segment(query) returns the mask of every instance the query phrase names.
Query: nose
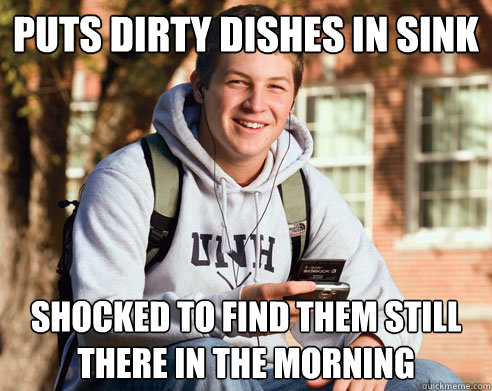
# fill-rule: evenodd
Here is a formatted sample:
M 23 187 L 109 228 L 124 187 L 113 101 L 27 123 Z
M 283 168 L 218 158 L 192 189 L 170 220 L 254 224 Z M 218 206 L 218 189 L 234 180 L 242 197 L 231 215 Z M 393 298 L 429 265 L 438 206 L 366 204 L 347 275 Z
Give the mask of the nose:
M 260 112 L 266 110 L 266 101 L 265 92 L 260 88 L 255 86 L 248 90 L 248 94 L 245 99 L 242 105 L 244 109 L 253 112 Z

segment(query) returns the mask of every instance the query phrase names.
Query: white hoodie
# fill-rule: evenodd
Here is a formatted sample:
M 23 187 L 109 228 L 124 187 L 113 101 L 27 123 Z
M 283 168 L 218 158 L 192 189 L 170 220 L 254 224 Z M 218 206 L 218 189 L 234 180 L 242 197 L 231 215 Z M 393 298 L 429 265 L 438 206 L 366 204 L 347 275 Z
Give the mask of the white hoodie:
M 289 232 L 282 202 L 276 187 L 297 170 L 303 168 L 310 190 L 311 216 L 309 246 L 305 253 L 305 258 L 334 258 L 347 260 L 340 280 L 351 284 L 350 300 L 377 300 L 379 304 L 379 325 L 377 334 L 386 346 L 411 346 L 417 354 L 421 341 L 421 334 L 392 334 L 385 331 L 383 324 L 385 317 L 382 308 L 387 300 L 404 298 L 392 280 L 384 260 L 367 236 L 361 224 L 330 180 L 306 162 L 311 157 L 313 141 L 307 128 L 292 115 L 291 132 L 284 131 L 272 145 L 261 173 L 251 184 L 243 188 L 217 165 L 215 169 L 217 196 L 214 191 L 214 161 L 196 139 L 201 107 L 192 100 L 190 84 L 182 84 L 163 94 L 156 105 L 153 121 L 156 130 L 163 136 L 174 155 L 181 160 L 184 170 L 179 218 L 171 247 L 165 259 L 145 274 L 144 269 L 150 217 L 153 209 L 154 197 L 151 181 L 140 143 L 134 143 L 112 154 L 99 163 L 89 178 L 85 187 L 73 230 L 74 258 L 71 275 L 75 300 L 167 300 L 171 309 L 171 327 L 167 333 L 115 333 L 99 334 L 91 332 L 78 336 L 80 346 L 165 346 L 181 341 L 205 336 L 196 330 L 186 333 L 180 331 L 179 316 L 174 303 L 178 300 L 209 300 L 214 303 L 216 312 L 215 328 L 208 336 L 223 338 L 232 344 L 242 346 L 257 346 L 258 340 L 236 332 L 224 334 L 221 329 L 221 301 L 226 300 L 239 300 L 241 286 L 257 283 L 284 282 L 289 274 L 291 260 Z M 347 333 L 300 333 L 296 324 L 292 329 L 293 336 L 303 345 L 342 347 L 352 342 L 359 334 Z M 268 347 L 267 362 L 273 362 L 273 346 L 287 346 L 283 333 L 258 338 L 260 345 Z M 64 386 L 65 390 L 76 387 L 79 381 L 79 357 L 74 353 Z M 244 246 L 245 260 L 240 265 L 228 256 L 229 244 L 238 253 Z M 265 209 L 273 187 L 272 198 L 260 223 L 250 239 L 246 241 Z M 255 252 L 258 241 L 261 250 Z M 260 256 L 260 263 L 255 262 L 256 256 Z M 224 219 L 219 208 L 220 202 Z

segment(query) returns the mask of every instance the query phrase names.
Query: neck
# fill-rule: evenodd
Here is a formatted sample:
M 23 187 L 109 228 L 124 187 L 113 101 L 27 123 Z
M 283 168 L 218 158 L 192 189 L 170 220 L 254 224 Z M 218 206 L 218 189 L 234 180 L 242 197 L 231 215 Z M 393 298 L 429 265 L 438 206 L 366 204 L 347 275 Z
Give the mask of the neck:
M 254 162 L 241 162 L 229 163 L 216 157 L 216 162 L 227 174 L 233 178 L 236 183 L 251 183 L 257 178 L 260 173 L 262 169 L 264 164 L 264 159 L 259 165 Z
M 221 144 L 216 138 L 214 148 L 214 142 L 209 131 L 203 115 L 202 116 L 199 131 L 199 141 L 202 146 L 221 168 L 238 183 L 251 183 L 260 174 L 267 156 L 242 157 L 244 156 L 232 156 Z

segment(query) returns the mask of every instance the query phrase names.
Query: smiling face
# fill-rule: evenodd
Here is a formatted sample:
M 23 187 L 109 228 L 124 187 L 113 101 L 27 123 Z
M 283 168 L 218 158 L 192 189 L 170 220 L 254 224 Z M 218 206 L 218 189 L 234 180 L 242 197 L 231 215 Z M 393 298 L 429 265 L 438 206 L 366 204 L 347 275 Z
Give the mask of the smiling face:
M 271 144 L 277 139 L 283 130 L 294 100 L 293 64 L 289 55 L 283 54 L 244 53 L 221 54 L 211 78 L 208 89 L 202 88 L 204 99 L 198 94 L 199 77 L 195 72 L 192 78 L 196 100 L 203 105 L 205 111 L 200 127 L 200 142 L 213 157 L 213 144 L 207 126 L 207 121 L 216 146 L 216 160 L 226 172 L 229 165 L 237 166 L 242 164 L 260 169 L 266 157 Z

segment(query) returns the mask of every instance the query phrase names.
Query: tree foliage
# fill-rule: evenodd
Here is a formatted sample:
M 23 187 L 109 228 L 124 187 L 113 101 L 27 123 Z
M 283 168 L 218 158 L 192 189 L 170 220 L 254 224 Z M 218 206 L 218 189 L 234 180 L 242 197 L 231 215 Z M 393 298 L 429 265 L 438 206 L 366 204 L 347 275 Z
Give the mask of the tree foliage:
M 61 233 L 65 211 L 57 207 L 57 201 L 65 198 L 67 154 L 67 130 L 69 122 L 74 63 L 77 56 L 83 58 L 86 63 L 102 64 L 101 79 L 102 90 L 96 113 L 96 123 L 87 159 L 87 169 L 91 169 L 96 162 L 128 142 L 128 135 L 137 128 L 144 132 L 149 129 L 152 109 L 160 93 L 164 91 L 174 72 L 186 55 L 173 53 L 152 55 L 143 53 L 112 54 L 106 51 L 88 59 L 86 55 L 65 53 L 59 50 L 51 54 L 41 54 L 35 50 L 32 40 L 27 41 L 26 53 L 13 53 L 13 15 L 78 15 L 80 7 L 79 0 L 35 1 L 0 0 L 0 243 L 0 277 L 2 289 L 0 293 L 0 389 L 46 389 L 52 387 L 58 364 L 56 356 L 56 338 L 52 335 L 37 335 L 30 330 L 30 303 L 37 299 L 52 300 L 55 296 L 55 268 L 60 253 Z M 114 14 L 135 15 L 194 15 L 214 13 L 223 3 L 215 0 L 206 4 L 199 1 L 156 1 L 127 0 L 105 2 L 104 6 Z M 192 48 L 193 39 L 189 34 L 187 47 Z
M 138 53 L 133 51 L 128 53 L 106 53 L 107 65 L 101 75 L 101 81 L 102 91 L 100 96 L 96 122 L 92 139 L 86 155 L 85 172 L 90 173 L 95 164 L 110 153 L 131 141 L 130 134 L 145 134 L 149 129 L 153 107 L 159 96 L 166 88 L 176 70 L 189 53 Z M 152 0 L 144 3 L 138 0 L 129 0 L 125 3 L 117 2 L 108 5 L 118 14 L 131 16 L 140 15 L 195 15 L 216 13 L 222 5 L 223 0 L 214 0 L 208 3 L 197 1 L 177 2 Z M 194 44 L 194 38 L 191 29 L 187 29 L 186 48 L 192 48 Z M 174 41 L 174 31 L 172 27 L 169 33 L 170 41 Z
M 58 52 L 40 57 L 30 44 L 25 53 L 12 53 L 12 26 L 14 15 L 45 14 L 78 14 L 79 0 L 65 0 L 54 3 L 44 2 L 31 3 L 2 0 L 0 4 L 0 77 L 0 234 L 2 245 L 0 252 L 0 263 L 3 289 L 0 295 L 0 331 L 2 335 L 2 349 L 0 357 L 0 377 L 3 388 L 32 388 L 49 387 L 56 367 L 54 336 L 36 336 L 30 329 L 30 303 L 37 298 L 51 299 L 53 294 L 54 267 L 60 248 L 60 227 L 64 218 L 64 212 L 56 207 L 56 201 L 64 197 L 65 189 L 66 133 L 69 115 L 70 93 L 74 55 Z

